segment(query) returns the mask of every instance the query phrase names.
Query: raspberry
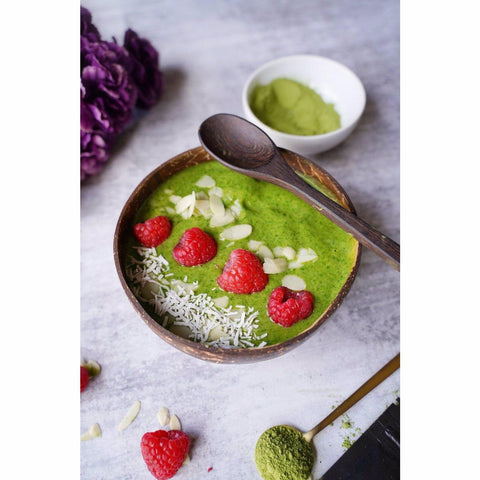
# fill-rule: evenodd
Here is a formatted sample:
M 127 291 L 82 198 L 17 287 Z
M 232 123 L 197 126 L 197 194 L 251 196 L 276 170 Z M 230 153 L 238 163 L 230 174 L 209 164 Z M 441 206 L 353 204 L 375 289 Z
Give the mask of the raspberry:
M 182 431 L 176 430 L 167 431 L 163 430 L 159 430 L 154 432 L 148 432 L 143 435 L 141 442 L 141 449 L 142 455 L 148 469 L 157 480 L 167 480 L 174 476 L 182 465 L 189 449 L 190 443 L 190 437 Z
M 87 387 L 89 380 L 89 375 L 88 371 L 85 367 L 81 366 L 80 367 L 80 392 L 81 392 Z
M 223 272 L 217 279 L 217 283 L 223 290 L 235 293 L 246 294 L 262 291 L 268 283 L 268 277 L 263 270 L 262 263 L 252 252 L 241 249 L 232 251 L 227 262 L 224 267 Z
M 134 226 L 134 234 L 138 240 L 140 242 L 146 247 L 156 247 L 165 241 L 170 236 L 171 230 L 171 225 L 169 219 L 163 216 L 158 216 L 147 220 L 143 223 L 139 223 Z
M 195 227 L 185 231 L 177 244 L 174 248 L 172 253 L 175 260 L 180 264 L 187 267 L 199 265 L 206 263 L 215 257 L 217 250 L 217 246 L 215 240 L 208 234 L 197 227 Z
M 288 328 L 300 320 L 307 318 L 312 313 L 314 300 L 312 294 L 305 290 L 297 292 L 291 290 L 285 287 L 277 287 L 271 292 L 268 303 L 268 315 L 274 322 Z

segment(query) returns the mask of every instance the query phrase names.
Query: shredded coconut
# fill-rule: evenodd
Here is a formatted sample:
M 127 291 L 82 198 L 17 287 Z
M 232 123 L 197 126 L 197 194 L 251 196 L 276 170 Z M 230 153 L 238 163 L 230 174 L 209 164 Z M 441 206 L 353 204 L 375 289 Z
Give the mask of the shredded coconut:
M 266 337 L 267 333 L 258 336 L 255 331 L 258 327 L 258 312 L 252 307 L 247 308 L 243 305 L 229 306 L 225 308 L 215 306 L 214 299 L 205 293 L 195 293 L 197 282 L 189 284 L 186 276 L 182 281 L 171 278 L 168 261 L 161 255 L 156 253 L 156 248 L 134 247 L 139 257 L 131 256 L 126 271 L 133 292 L 139 300 L 152 306 L 155 313 L 164 318 L 162 325 L 166 327 L 172 326 L 189 327 L 189 339 L 210 346 L 225 348 L 243 348 L 254 347 L 256 343 Z M 258 346 L 265 346 L 267 342 L 263 341 Z

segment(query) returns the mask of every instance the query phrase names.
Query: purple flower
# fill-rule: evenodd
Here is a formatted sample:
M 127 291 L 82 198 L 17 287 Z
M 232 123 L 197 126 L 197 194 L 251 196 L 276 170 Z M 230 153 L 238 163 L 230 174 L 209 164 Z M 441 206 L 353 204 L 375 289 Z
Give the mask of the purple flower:
M 137 106 L 141 108 L 150 108 L 157 102 L 163 90 L 164 84 L 163 74 L 159 69 L 159 55 L 157 51 L 148 40 L 139 37 L 137 33 L 130 29 L 125 32 L 124 41 L 124 47 L 129 52 L 132 63 L 131 75 L 138 89 Z
M 101 42 L 86 43 L 81 74 L 82 102 L 91 110 L 92 114 L 108 133 L 120 133 L 132 116 L 132 110 L 137 98 L 137 90 L 130 74 L 131 64 L 127 51 L 113 42 Z M 81 108 L 84 114 L 85 108 Z
M 86 37 L 89 41 L 93 42 L 100 41 L 101 39 L 100 35 L 97 29 L 92 22 L 92 18 L 91 14 L 87 8 L 81 7 L 81 37 Z
M 81 180 L 83 180 L 98 173 L 103 167 L 104 163 L 108 160 L 112 143 L 113 137 L 102 131 L 88 132 L 81 130 Z

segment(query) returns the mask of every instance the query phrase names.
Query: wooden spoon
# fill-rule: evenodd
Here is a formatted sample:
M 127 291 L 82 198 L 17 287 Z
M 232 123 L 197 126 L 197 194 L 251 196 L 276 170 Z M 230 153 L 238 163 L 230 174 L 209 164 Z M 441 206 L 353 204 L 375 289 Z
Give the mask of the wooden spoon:
M 400 271 L 400 247 L 397 243 L 308 184 L 290 167 L 270 137 L 255 125 L 240 117 L 229 114 L 216 114 L 206 119 L 199 128 L 200 141 L 209 154 L 225 166 L 246 175 L 278 185 L 290 191 L 310 204 L 338 226 L 353 236 L 362 244 L 377 254 L 397 270 Z
M 302 433 L 293 427 L 284 425 L 282 426 L 272 427 L 263 433 L 260 437 L 257 446 L 261 443 L 267 444 L 264 440 L 262 443 L 262 437 L 268 436 L 270 430 L 275 429 L 276 442 L 277 448 L 280 444 L 283 450 L 287 450 L 291 436 L 288 431 L 296 431 L 298 448 L 290 453 L 293 455 L 302 451 L 310 452 L 310 457 L 312 461 L 311 467 L 313 468 L 313 448 L 311 444 L 313 437 L 347 411 L 354 405 L 393 373 L 400 367 L 400 354 L 398 354 L 360 387 L 341 404 L 319 423 L 306 433 Z M 266 455 L 264 447 L 258 450 L 269 457 L 268 462 L 271 466 L 275 464 L 275 457 L 277 450 L 267 454 Z M 257 456 L 257 447 L 256 449 L 256 461 L 257 467 L 262 475 L 261 469 L 264 463 Z

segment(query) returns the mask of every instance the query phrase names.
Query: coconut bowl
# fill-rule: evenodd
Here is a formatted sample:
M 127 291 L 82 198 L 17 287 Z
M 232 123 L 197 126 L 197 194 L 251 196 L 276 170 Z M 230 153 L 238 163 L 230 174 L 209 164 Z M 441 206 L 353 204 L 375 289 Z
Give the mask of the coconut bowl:
M 356 257 L 352 268 L 345 282 L 336 297 L 311 326 L 294 337 L 277 344 L 251 348 L 222 348 L 209 346 L 186 339 L 166 329 L 148 313 L 132 291 L 127 281 L 126 270 L 126 260 L 129 253 L 127 248 L 133 225 L 135 214 L 143 203 L 160 184 L 173 175 L 182 170 L 203 162 L 213 160 L 202 147 L 196 147 L 172 158 L 161 165 L 144 178 L 131 194 L 122 210 L 118 220 L 114 236 L 114 259 L 117 272 L 122 286 L 129 300 L 141 318 L 153 332 L 169 344 L 187 354 L 203 360 L 218 363 L 252 363 L 277 357 L 286 353 L 299 345 L 317 331 L 339 306 L 349 291 L 357 274 L 361 255 L 361 245 L 357 243 Z M 287 150 L 281 150 L 286 160 L 294 170 L 301 174 L 309 177 L 315 182 L 322 184 L 335 194 L 340 204 L 355 214 L 354 207 L 347 194 L 337 181 L 327 172 L 300 155 Z

